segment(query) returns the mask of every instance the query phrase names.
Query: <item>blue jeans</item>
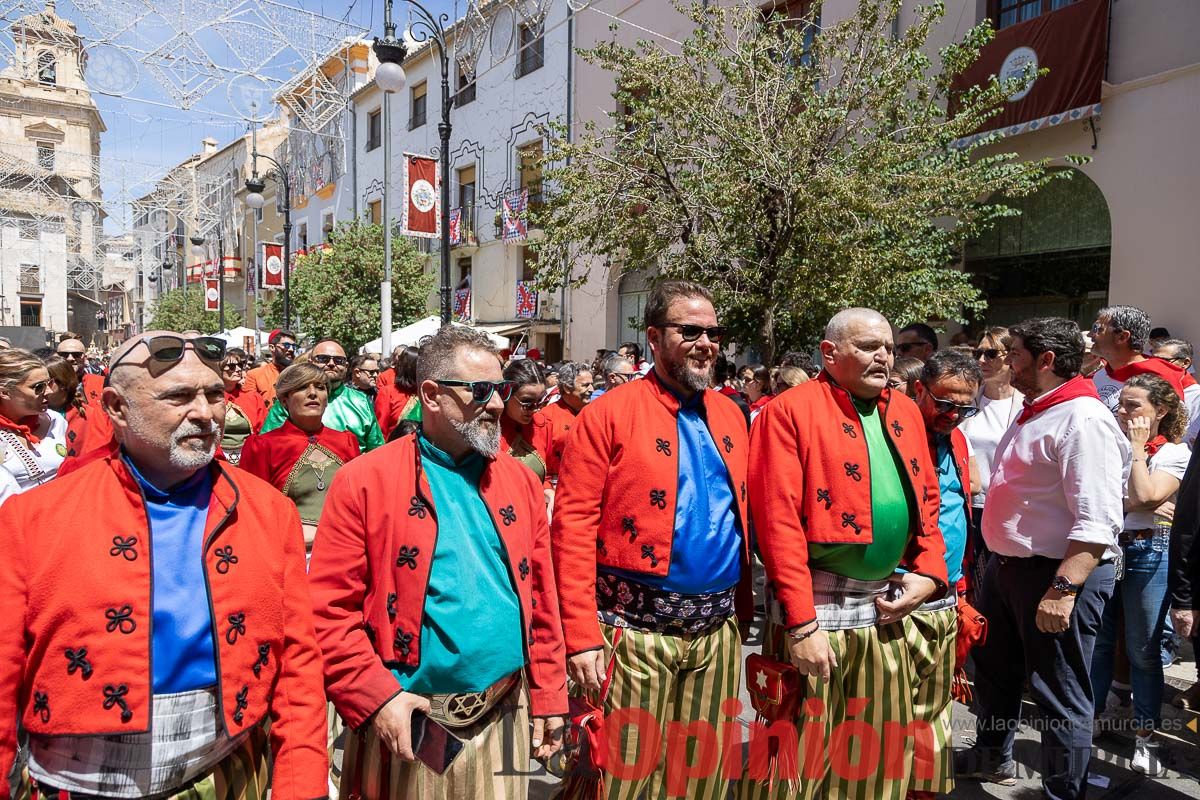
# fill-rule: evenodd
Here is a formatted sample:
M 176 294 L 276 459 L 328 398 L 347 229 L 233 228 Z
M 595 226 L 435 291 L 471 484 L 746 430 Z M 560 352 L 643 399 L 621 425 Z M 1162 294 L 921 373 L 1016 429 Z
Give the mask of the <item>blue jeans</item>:
M 1119 613 L 1123 611 L 1126 647 L 1131 669 L 1131 683 L 1136 724 L 1143 729 L 1155 728 L 1160 724 L 1164 685 L 1161 643 L 1165 620 L 1169 606 L 1168 587 L 1168 553 L 1159 542 L 1159 536 L 1134 541 L 1124 547 L 1124 576 L 1104 610 L 1100 631 L 1096 640 L 1091 668 L 1092 685 L 1097 715 L 1102 711 L 1112 679 Z

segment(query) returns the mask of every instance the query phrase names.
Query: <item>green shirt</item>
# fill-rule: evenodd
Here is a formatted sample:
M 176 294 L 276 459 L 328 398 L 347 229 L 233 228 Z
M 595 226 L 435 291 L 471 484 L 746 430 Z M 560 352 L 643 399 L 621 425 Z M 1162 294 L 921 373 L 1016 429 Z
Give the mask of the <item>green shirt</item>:
M 404 689 L 421 694 L 482 691 L 500 679 L 524 667 L 525 655 L 519 599 L 507 565 L 504 545 L 477 488 L 486 461 L 474 451 L 459 464 L 422 436 L 418 436 L 422 465 L 428 480 L 437 519 L 438 532 L 427 590 L 420 637 L 421 664 L 392 670 Z
M 367 395 L 343 383 L 330 394 L 326 410 L 323 414 L 322 421 L 327 427 L 353 433 L 358 440 L 360 451 L 364 453 L 385 443 L 384 439 L 374 412 L 373 404 Z M 272 404 L 260 433 L 266 433 L 281 427 L 287 419 L 287 410 L 277 398 Z
M 907 548 L 913 527 L 915 502 L 910 490 L 902 475 L 903 467 L 885 432 L 882 418 L 875 400 L 864 403 L 855 399 L 854 403 L 864 430 L 869 456 L 869 473 L 873 538 L 871 544 L 809 544 L 810 567 L 859 580 L 883 580 L 893 575 Z

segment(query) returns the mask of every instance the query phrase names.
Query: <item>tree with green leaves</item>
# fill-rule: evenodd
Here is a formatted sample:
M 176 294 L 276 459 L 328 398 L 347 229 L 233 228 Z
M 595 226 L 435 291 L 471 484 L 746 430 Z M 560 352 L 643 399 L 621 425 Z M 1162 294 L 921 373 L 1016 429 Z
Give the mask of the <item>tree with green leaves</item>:
M 930 318 L 956 318 L 985 306 L 979 290 L 957 265 L 964 242 L 1013 210 L 987 198 L 1027 196 L 1065 170 L 1048 170 L 1049 161 L 1023 162 L 1012 153 L 994 152 L 997 135 L 962 143 L 1000 110 L 1009 94 L 1032 75 L 960 90 L 954 82 L 973 64 L 993 33 L 986 21 L 932 57 L 929 36 L 945 12 L 940 1 L 919 6 L 908 28 L 892 34 L 902 0 L 860 0 L 853 16 L 822 26 L 820 1 L 798 19 L 763 13 L 759 3 L 675 5 L 695 26 L 678 49 L 644 40 L 632 47 L 606 41 L 581 55 L 615 76 L 615 109 L 608 127 L 589 125 L 572 141 L 556 125 L 545 158 L 547 183 L 554 187 L 546 207 L 533 218 L 542 229 L 540 282 L 549 287 L 586 280 L 585 264 L 606 263 L 609 269 L 697 281 L 712 289 L 720 317 L 739 344 L 755 346 L 767 364 L 783 349 L 810 346 L 836 310 L 859 305 L 878 309 L 898 324 Z
M 350 352 L 380 336 L 381 308 L 380 286 L 384 276 L 383 226 L 356 219 L 340 223 L 327 237 L 328 248 L 314 250 L 296 260 L 290 279 L 290 293 L 293 317 L 299 320 L 300 333 L 305 336 L 336 339 Z M 434 277 L 424 271 L 426 256 L 418 252 L 408 237 L 394 236 L 392 242 L 392 317 L 396 328 L 414 322 L 427 314 L 428 300 L 434 288 Z M 261 304 L 262 315 L 272 328 L 282 326 L 282 294 L 277 292 Z
M 220 332 L 218 312 L 204 310 L 204 289 L 198 285 L 187 289 L 173 289 L 165 292 L 149 306 L 147 328 L 180 332 L 188 330 L 197 330 L 207 334 Z M 240 327 L 243 321 L 242 314 L 227 305 L 225 310 L 226 324 L 228 328 Z

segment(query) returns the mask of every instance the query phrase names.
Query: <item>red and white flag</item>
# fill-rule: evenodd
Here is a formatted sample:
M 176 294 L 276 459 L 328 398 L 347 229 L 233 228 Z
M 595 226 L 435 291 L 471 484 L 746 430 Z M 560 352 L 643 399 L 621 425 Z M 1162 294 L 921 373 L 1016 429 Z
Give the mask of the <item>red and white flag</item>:
M 206 278 L 204 282 L 205 288 L 205 311 L 219 311 L 220 307 L 220 292 L 218 279 L 212 278 Z
M 429 157 L 406 153 L 404 182 L 405 190 L 401 230 L 404 235 L 426 238 L 436 238 L 441 235 L 440 224 L 440 201 L 439 194 L 440 186 L 437 161 Z
M 262 251 L 261 262 L 262 266 L 260 270 L 263 289 L 282 289 L 284 285 L 283 258 L 283 245 L 279 243 L 263 243 L 261 247 Z

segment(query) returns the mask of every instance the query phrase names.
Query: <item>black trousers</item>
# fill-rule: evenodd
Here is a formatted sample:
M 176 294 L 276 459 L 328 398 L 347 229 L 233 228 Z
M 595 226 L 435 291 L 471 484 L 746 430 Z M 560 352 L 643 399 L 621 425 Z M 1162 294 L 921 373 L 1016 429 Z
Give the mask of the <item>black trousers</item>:
M 1072 800 L 1085 797 L 1093 731 L 1093 701 L 1089 670 L 1104 605 L 1114 592 L 1115 572 L 1113 563 L 1103 563 L 1093 571 L 1076 598 L 1068 631 L 1058 634 L 1042 633 L 1036 626 L 1036 608 L 1052 582 L 1060 564 L 1059 560 L 1039 557 L 1021 559 L 992 555 L 987 566 L 977 608 L 988 619 L 987 641 L 974 651 L 977 709 L 977 745 L 982 755 L 1000 762 L 1012 759 L 1014 737 L 1020 723 L 1023 685 L 1028 678 L 1031 695 L 1041 715 L 1026 722 L 1041 733 L 1043 790 L 1053 800 Z

